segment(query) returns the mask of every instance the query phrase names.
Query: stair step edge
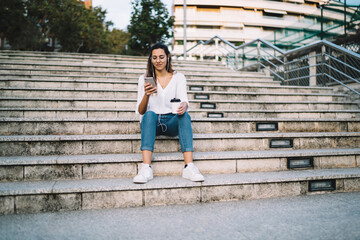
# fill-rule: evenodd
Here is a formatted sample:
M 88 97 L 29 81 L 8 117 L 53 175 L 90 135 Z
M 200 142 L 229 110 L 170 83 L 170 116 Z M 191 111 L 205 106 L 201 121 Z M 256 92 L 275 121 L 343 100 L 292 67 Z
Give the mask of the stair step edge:
M 151 181 L 146 184 L 141 185 L 133 183 L 131 178 L 105 179 L 73 180 L 50 181 L 30 182 L 10 182 L 0 183 L 0 196 L 30 195 L 43 194 L 83 193 L 90 192 L 126 191 L 162 189 L 187 188 L 238 185 L 254 184 L 273 183 L 294 182 L 315 180 L 332 179 L 345 179 L 360 178 L 360 168 L 349 168 L 345 169 L 328 169 L 314 170 L 294 171 L 272 172 L 250 173 L 221 174 L 205 175 L 205 181 L 201 183 L 192 182 L 179 176 L 170 176 L 156 177 Z
M 350 148 L 345 149 L 309 149 L 291 150 L 241 151 L 211 152 L 194 152 L 194 161 L 207 160 L 229 160 L 252 159 L 277 158 L 290 157 L 314 157 L 335 156 L 360 155 L 360 148 Z M 0 166 L 47 165 L 60 164 L 82 164 L 117 163 L 140 163 L 142 158 L 140 154 L 100 154 L 98 155 L 60 155 L 38 156 L 22 156 L 0 157 Z M 154 153 L 152 161 L 155 162 L 178 161 L 182 161 L 183 157 L 181 153 L 177 152 L 171 152 L 169 153 Z
M 311 118 L 307 119 L 291 118 L 192 118 L 191 122 L 360 122 L 360 119 L 341 119 L 331 118 L 325 119 Z M 25 118 L 13 117 L 15 118 L 9 117 L 0 117 L 0 123 L 3 122 L 139 122 L 139 118 L 127 118 L 129 119 L 121 118 L 123 119 L 115 118 L 29 118 L 23 117 Z
M 289 132 L 291 133 L 214 133 L 194 134 L 193 136 L 194 140 L 209 139 L 235 139 L 239 138 L 248 139 L 257 138 L 255 139 L 264 138 L 303 138 L 326 137 L 360 137 L 360 132 L 305 132 L 295 133 Z M 141 134 L 117 134 L 115 135 L 29 135 L 7 136 L 0 136 L 0 142 L 9 142 L 44 141 L 94 141 L 101 140 L 99 141 L 120 140 L 141 140 Z M 157 139 L 162 140 L 176 140 L 179 138 L 177 137 L 158 136 Z

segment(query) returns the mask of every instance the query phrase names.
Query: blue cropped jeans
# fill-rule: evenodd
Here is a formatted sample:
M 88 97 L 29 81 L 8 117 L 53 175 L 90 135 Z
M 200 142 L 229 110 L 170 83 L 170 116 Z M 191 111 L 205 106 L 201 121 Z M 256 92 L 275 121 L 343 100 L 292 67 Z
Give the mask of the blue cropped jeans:
M 193 151 L 193 136 L 191 124 L 191 119 L 188 113 L 186 111 L 183 115 L 173 114 L 172 113 L 166 114 L 156 114 L 151 111 L 147 111 L 143 116 L 141 124 L 141 150 L 148 150 L 153 152 L 154 148 L 155 140 L 156 136 L 164 135 L 173 137 L 174 136 L 179 136 L 179 140 L 181 147 L 182 152 L 186 152 Z

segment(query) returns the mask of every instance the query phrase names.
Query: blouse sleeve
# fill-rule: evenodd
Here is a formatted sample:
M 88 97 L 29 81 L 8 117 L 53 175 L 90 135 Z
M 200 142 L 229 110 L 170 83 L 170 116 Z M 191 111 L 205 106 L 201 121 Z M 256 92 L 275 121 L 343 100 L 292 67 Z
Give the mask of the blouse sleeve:
M 188 109 L 189 111 L 190 107 L 187 94 L 187 83 L 186 79 L 184 75 L 180 73 L 176 73 L 179 74 L 179 78 L 177 82 L 177 88 L 176 97 L 180 99 L 182 103 L 183 101 L 187 102 L 188 106 L 188 107 L 187 111 Z
M 137 114 L 141 115 L 140 114 L 138 111 L 139 106 L 145 94 L 144 87 L 144 75 L 141 75 L 139 78 L 138 83 L 137 100 L 136 108 L 135 110 L 136 114 Z

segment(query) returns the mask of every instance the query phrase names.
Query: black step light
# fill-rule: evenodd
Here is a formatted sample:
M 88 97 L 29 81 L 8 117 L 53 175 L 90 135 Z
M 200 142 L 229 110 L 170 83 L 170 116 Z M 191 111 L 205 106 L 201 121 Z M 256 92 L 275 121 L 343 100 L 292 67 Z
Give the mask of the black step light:
M 204 91 L 204 90 L 203 86 L 190 86 L 189 89 L 191 91 Z
M 300 158 L 302 157 L 298 157 L 294 158 L 287 158 L 287 167 L 288 169 L 305 168 L 313 168 L 314 166 L 314 161 L 313 157 L 306 157 Z
M 293 146 L 293 139 L 271 139 L 270 142 L 270 148 L 292 148 Z
M 194 97 L 194 99 L 199 100 L 209 100 L 209 95 L 207 94 L 195 94 Z
M 222 113 L 207 113 L 207 117 L 210 118 L 223 118 L 224 116 L 224 114 Z
M 267 123 L 256 123 L 256 131 L 277 131 L 278 129 L 278 123 L 276 122 L 272 123 L 271 122 Z
M 309 190 L 310 192 L 317 191 L 332 191 L 336 189 L 336 180 L 334 179 L 330 179 L 332 180 L 315 180 L 309 181 Z
M 216 104 L 214 103 L 201 103 L 200 106 L 200 108 L 205 109 L 216 109 Z

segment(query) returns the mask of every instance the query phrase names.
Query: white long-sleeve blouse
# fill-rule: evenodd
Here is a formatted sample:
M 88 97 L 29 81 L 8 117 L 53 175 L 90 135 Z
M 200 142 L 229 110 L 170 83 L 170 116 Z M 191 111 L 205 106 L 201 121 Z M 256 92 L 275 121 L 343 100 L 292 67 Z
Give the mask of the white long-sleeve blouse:
M 171 113 L 172 111 L 170 100 L 174 98 L 177 98 L 181 100 L 181 102 L 187 102 L 188 106 L 189 106 L 189 103 L 187 95 L 186 80 L 185 76 L 181 73 L 174 71 L 172 78 L 164 90 L 159 83 L 157 86 L 157 96 L 150 96 L 147 107 L 147 111 L 152 111 L 158 114 L 164 114 Z M 136 111 L 136 114 L 139 114 L 138 109 L 141 102 L 145 94 L 144 85 L 144 79 L 145 73 L 139 77 L 138 88 Z

